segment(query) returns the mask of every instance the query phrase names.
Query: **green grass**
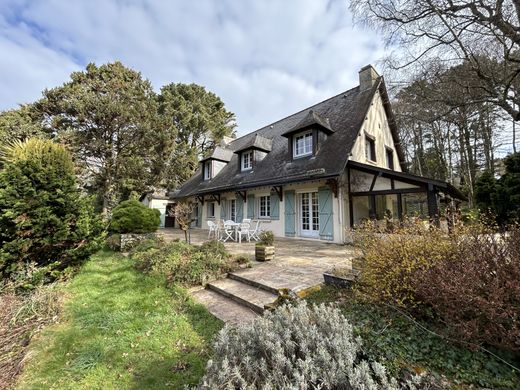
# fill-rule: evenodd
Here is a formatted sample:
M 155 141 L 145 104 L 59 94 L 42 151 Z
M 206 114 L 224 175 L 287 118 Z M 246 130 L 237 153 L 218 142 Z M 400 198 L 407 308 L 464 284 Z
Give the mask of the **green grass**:
M 330 287 L 325 287 L 318 291 L 313 293 L 306 297 L 308 301 L 316 304 L 333 302 L 339 306 L 345 316 L 350 320 L 354 327 L 357 335 L 362 337 L 364 345 L 363 350 L 368 356 L 381 362 L 390 370 L 393 375 L 399 375 L 403 368 L 417 372 L 428 371 L 443 375 L 450 379 L 455 387 L 466 388 L 470 385 L 496 389 L 519 389 L 520 375 L 504 363 L 482 351 L 473 351 L 428 332 L 415 325 L 409 318 L 391 309 L 366 303 L 356 298 L 352 291 Z M 514 360 L 513 356 L 503 356 L 518 366 L 520 362 Z M 430 324 L 423 324 L 430 330 L 434 327 Z
M 181 389 L 184 384 L 195 385 L 203 374 L 206 362 L 209 357 L 211 340 L 221 327 L 222 323 L 190 299 L 186 291 L 180 288 L 166 288 L 164 281 L 141 274 L 135 270 L 131 260 L 112 252 L 100 252 L 87 262 L 78 274 L 62 287 L 66 299 L 62 322 L 48 328 L 31 344 L 28 362 L 18 384 L 18 389 L 160 389 L 164 388 Z

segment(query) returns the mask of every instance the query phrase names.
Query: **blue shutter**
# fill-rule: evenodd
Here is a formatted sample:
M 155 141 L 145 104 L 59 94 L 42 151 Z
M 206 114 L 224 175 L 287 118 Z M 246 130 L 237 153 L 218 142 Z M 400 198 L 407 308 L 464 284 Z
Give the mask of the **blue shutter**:
M 296 232 L 295 231 L 295 217 L 296 213 L 295 204 L 295 191 L 285 191 L 284 194 L 285 218 L 285 235 L 289 237 L 294 237 Z
M 239 196 L 236 200 L 236 221 L 234 222 L 241 223 L 243 219 L 243 209 L 244 204 L 243 199 Z
M 227 204 L 226 199 L 222 198 L 221 201 L 220 215 L 220 219 L 225 220 L 226 220 L 227 206 Z
M 276 192 L 272 192 L 270 195 L 270 218 L 273 220 L 278 220 L 279 218 L 279 203 L 280 203 L 278 194 Z
M 322 187 L 318 189 L 319 215 L 319 224 L 320 228 L 319 233 L 321 239 L 328 240 L 333 240 L 333 201 L 332 194 L 331 190 L 327 187 Z
M 197 217 L 196 226 L 199 228 L 203 227 L 202 226 L 202 212 L 203 206 L 200 202 L 197 207 Z
M 255 200 L 255 196 L 253 195 L 248 195 L 247 198 L 247 218 L 252 219 L 254 218 Z

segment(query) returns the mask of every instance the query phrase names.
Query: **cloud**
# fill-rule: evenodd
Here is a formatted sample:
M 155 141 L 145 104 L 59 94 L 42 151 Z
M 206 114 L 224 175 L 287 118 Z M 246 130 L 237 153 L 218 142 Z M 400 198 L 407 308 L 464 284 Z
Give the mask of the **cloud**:
M 357 71 L 362 66 L 382 57 L 382 47 L 376 34 L 353 27 L 344 1 L 293 0 L 223 1 L 201 0 L 194 1 L 50 0 L 43 2 L 4 0 L 0 5 L 0 52 L 10 54 L 0 59 L 0 109 L 14 108 L 18 103 L 33 101 L 39 97 L 42 90 L 66 82 L 71 71 L 80 69 L 90 62 L 102 63 L 117 60 L 139 71 L 152 82 L 156 90 L 169 82 L 194 82 L 205 86 L 223 99 L 227 107 L 237 115 L 239 134 L 244 134 L 357 84 Z

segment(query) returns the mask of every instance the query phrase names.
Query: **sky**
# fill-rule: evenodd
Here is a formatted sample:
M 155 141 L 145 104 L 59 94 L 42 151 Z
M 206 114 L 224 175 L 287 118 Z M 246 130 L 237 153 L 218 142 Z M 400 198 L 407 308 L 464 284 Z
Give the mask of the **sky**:
M 37 100 L 44 89 L 58 86 L 69 80 L 70 72 L 81 70 L 90 62 L 101 64 L 118 60 L 127 66 L 141 72 L 143 77 L 150 80 L 155 90 L 170 82 L 197 83 L 220 96 L 228 109 L 236 114 L 238 135 L 243 135 L 334 95 L 358 85 L 358 70 L 371 62 L 374 66 L 384 56 L 384 48 L 376 33 L 354 25 L 345 0 L 9 0 L 0 0 L 0 111 Z

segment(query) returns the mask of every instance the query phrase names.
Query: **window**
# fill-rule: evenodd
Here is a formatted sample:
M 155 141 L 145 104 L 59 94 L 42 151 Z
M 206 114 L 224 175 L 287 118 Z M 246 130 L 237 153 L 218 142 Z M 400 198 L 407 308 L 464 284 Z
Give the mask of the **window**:
M 235 199 L 231 199 L 230 202 L 230 218 L 231 220 L 236 222 L 236 201 Z
M 213 202 L 208 202 L 207 205 L 207 218 L 215 218 L 215 203 Z
M 253 151 L 249 151 L 242 153 L 242 160 L 241 169 L 242 171 L 251 170 L 253 166 Z
M 270 216 L 270 196 L 260 196 L 259 199 L 259 217 L 262 218 L 269 218 Z
M 394 159 L 393 150 L 388 148 L 387 147 L 386 151 L 387 167 L 392 170 L 394 169 Z
M 211 165 L 211 161 L 206 161 L 208 162 L 205 162 L 203 167 L 204 173 L 204 180 L 208 180 L 211 179 L 211 170 L 212 166 Z
M 365 150 L 367 160 L 376 161 L 376 157 L 375 140 L 367 135 L 365 137 Z
M 311 155 L 313 150 L 313 140 L 312 133 L 313 132 L 310 131 L 294 136 L 293 143 L 293 155 L 295 158 L 304 156 Z

